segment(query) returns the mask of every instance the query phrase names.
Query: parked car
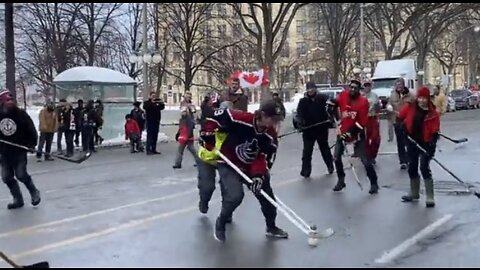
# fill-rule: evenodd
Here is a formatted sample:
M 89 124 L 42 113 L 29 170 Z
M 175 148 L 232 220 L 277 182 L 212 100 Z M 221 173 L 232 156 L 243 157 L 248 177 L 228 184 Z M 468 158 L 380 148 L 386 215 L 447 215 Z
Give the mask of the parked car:
M 458 89 L 450 91 L 449 96 L 453 98 L 455 102 L 455 108 L 458 109 L 469 109 L 478 108 L 480 99 L 477 95 L 473 95 L 472 92 L 466 89 Z
M 449 96 L 447 96 L 447 112 L 455 112 L 456 110 L 455 101 L 453 97 Z

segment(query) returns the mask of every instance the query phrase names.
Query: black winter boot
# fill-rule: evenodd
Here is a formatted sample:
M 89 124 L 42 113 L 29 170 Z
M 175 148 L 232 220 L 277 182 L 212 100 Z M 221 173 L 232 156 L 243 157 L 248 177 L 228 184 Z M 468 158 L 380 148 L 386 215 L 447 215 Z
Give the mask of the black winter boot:
M 345 182 L 344 177 L 339 177 L 337 183 L 333 189 L 333 191 L 340 191 L 346 187 L 346 186 Z

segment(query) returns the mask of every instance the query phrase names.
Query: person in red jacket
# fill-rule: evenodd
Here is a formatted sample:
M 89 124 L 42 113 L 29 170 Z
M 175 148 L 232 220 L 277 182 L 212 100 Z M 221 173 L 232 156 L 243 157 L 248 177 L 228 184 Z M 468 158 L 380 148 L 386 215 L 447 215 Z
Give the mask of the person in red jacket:
M 133 118 L 132 114 L 127 114 L 125 117 L 126 121 L 125 126 L 125 138 L 126 140 L 130 140 L 130 153 L 143 152 L 143 147 L 141 141 L 141 132 L 140 128 L 138 124 Z
M 279 238 L 287 238 L 288 234 L 276 226 L 276 208 L 260 194 L 261 189 L 271 197 L 275 198 L 271 187 L 269 170 L 273 163 L 278 143 L 278 139 L 275 128 L 283 118 L 281 109 L 275 101 L 267 100 L 261 104 L 259 110 L 252 113 L 232 109 L 217 109 L 212 116 L 207 118 L 200 133 L 202 146 L 211 152 L 215 146 L 215 132 L 219 130 L 228 134 L 219 151 L 241 170 L 250 177 L 253 183 L 247 185 L 257 198 L 266 221 L 266 235 Z M 220 158 L 217 163 L 222 189 L 222 205 L 220 214 L 216 220 L 214 237 L 219 241 L 224 242 L 226 238 L 225 233 L 225 226 L 235 210 L 241 203 L 244 197 L 243 184 L 245 180 L 232 168 Z
M 434 187 L 433 180 L 429 164 L 435 153 L 437 141 L 439 137 L 440 123 L 440 116 L 430 98 L 430 90 L 426 87 L 422 87 L 417 92 L 417 97 L 415 102 L 411 103 L 406 103 L 399 112 L 399 119 L 403 122 L 406 133 L 409 138 L 407 141 L 407 153 L 410 161 L 408 170 L 410 181 L 410 194 L 401 197 L 404 202 L 417 201 L 420 196 L 419 192 L 420 186 L 420 177 L 418 171 L 419 159 L 420 161 L 420 170 L 424 180 L 426 197 L 426 207 L 435 207 L 434 196 Z M 414 142 L 415 142 L 427 152 L 427 155 L 421 151 Z
M 336 171 L 337 171 L 338 181 L 333 190 L 339 191 L 346 187 L 345 180 L 345 174 L 342 159 L 343 152 L 345 151 L 345 144 L 354 143 L 354 155 L 360 158 L 366 170 L 366 173 L 370 181 L 371 187 L 368 193 L 373 194 L 378 193 L 377 175 L 372 161 L 367 157 L 366 146 L 366 133 L 365 128 L 368 121 L 369 102 L 366 98 L 360 95 L 361 83 L 357 80 L 352 80 L 348 89 L 341 92 L 335 101 L 340 114 L 340 122 L 337 129 L 337 138 L 334 155 Z

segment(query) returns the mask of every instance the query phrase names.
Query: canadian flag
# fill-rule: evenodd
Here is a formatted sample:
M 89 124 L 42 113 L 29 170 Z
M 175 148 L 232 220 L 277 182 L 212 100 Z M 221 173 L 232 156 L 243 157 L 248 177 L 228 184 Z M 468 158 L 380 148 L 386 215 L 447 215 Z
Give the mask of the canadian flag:
M 237 78 L 240 80 L 240 87 L 243 88 L 253 88 L 266 86 L 269 82 L 267 78 L 268 76 L 268 68 L 263 68 L 260 70 L 251 72 L 241 71 L 235 71 L 227 81 L 227 82 L 230 86 L 232 79 Z

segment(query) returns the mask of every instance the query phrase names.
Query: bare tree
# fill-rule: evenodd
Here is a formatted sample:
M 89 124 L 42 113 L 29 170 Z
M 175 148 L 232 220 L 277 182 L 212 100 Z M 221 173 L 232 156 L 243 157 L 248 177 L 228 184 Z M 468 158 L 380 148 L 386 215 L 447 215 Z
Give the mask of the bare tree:
M 269 67 L 269 79 L 275 78 L 275 62 L 279 57 L 286 40 L 290 26 L 298 10 L 307 4 L 305 3 L 279 3 L 278 9 L 273 7 L 273 3 L 251 3 L 241 4 L 233 3 L 229 4 L 237 15 L 246 31 L 253 39 L 256 44 L 256 49 L 255 56 L 259 67 Z M 266 91 L 262 91 L 262 99 L 270 95 Z M 245 11 L 243 7 L 247 7 Z
M 452 22 L 463 19 L 461 14 L 467 15 L 466 11 L 476 5 L 460 3 L 425 3 L 422 5 L 407 6 L 405 10 L 407 16 L 416 12 L 419 8 L 428 15 L 422 16 L 420 20 L 410 27 L 410 32 L 411 30 L 413 40 L 416 46 L 417 58 L 417 67 L 419 70 L 423 70 L 425 65 L 427 55 L 431 50 L 432 46 L 436 41 L 439 36 L 443 33 Z M 419 75 L 418 82 L 423 85 L 423 75 Z
M 51 83 L 55 75 L 71 67 L 78 65 L 78 60 L 75 56 L 78 49 L 75 45 L 74 27 L 75 29 L 79 8 L 79 4 L 62 3 L 33 3 L 35 4 L 24 5 L 21 11 L 18 12 L 19 19 L 17 24 L 18 36 L 16 40 L 18 47 L 16 61 L 20 68 L 41 82 L 42 88 L 46 95 L 50 94 Z
M 347 64 L 349 62 L 345 53 L 349 48 L 353 39 L 358 31 L 359 25 L 360 3 L 313 3 L 308 8 L 312 10 L 310 19 L 317 29 L 322 29 L 326 27 L 327 36 L 326 45 L 326 52 L 328 53 L 331 64 L 330 65 L 331 82 L 334 86 L 337 84 L 341 73 L 347 69 Z
M 167 74 L 176 78 L 185 86 L 185 91 L 190 91 L 196 73 L 206 66 L 211 57 L 226 48 L 231 47 L 241 42 L 239 41 L 227 44 L 220 42 L 220 37 L 225 33 L 219 31 L 219 36 L 214 43 L 210 35 L 203 32 L 209 28 L 209 22 L 211 22 L 211 11 L 214 4 L 202 3 L 179 3 L 174 4 L 162 4 L 162 16 L 161 20 L 168 34 L 172 47 L 172 56 L 175 58 L 173 62 L 182 62 L 184 66 L 175 68 L 176 71 L 165 70 Z M 223 24 L 221 17 L 215 22 L 221 25 Z
M 423 3 L 418 4 L 412 3 L 376 3 L 369 7 L 367 6 L 364 8 L 365 12 L 364 18 L 365 24 L 368 29 L 372 34 L 375 39 L 379 40 L 385 55 L 385 60 L 396 59 L 401 59 L 415 51 L 415 46 L 412 46 L 411 41 L 411 34 L 409 33 L 409 29 L 424 16 L 426 16 Z M 412 13 L 408 15 L 404 13 L 407 6 L 418 5 L 422 7 L 414 9 Z M 400 43 L 400 48 L 396 52 L 397 43 Z
M 124 14 L 119 12 L 122 5 L 122 3 L 83 3 L 78 16 L 80 23 L 75 29 L 79 44 L 85 51 L 84 60 L 88 66 L 92 66 L 95 64 L 96 50 L 100 39 L 106 35 L 110 34 L 114 31 L 111 26 L 112 20 Z

